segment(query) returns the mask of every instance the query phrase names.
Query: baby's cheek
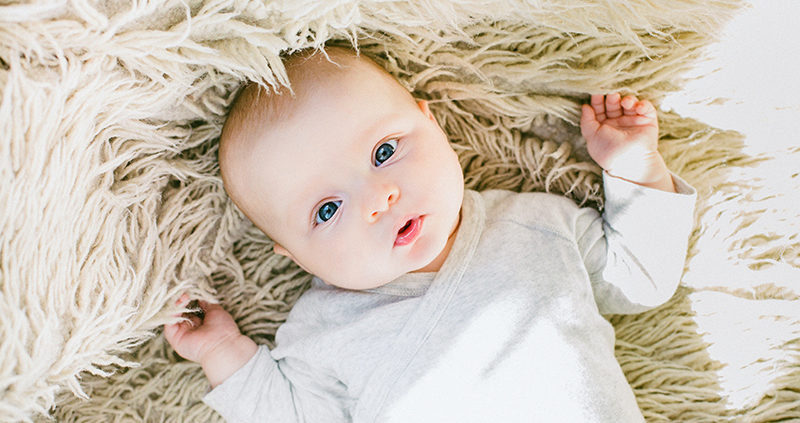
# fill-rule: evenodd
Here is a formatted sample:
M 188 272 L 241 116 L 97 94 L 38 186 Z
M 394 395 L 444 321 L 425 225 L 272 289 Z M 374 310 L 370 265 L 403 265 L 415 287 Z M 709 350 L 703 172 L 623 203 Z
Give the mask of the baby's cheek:
M 342 288 L 353 289 L 358 289 L 363 283 L 363 276 L 358 268 L 365 268 L 369 258 L 350 249 L 345 247 L 329 250 L 317 263 L 319 271 L 314 274 L 328 283 Z M 346 250 L 350 250 L 350 254 L 346 254 Z

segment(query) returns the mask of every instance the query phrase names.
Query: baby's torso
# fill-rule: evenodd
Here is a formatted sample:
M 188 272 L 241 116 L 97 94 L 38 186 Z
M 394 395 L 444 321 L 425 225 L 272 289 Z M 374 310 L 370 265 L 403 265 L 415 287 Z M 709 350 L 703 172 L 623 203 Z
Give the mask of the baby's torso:
M 277 360 L 301 361 L 324 370 L 326 376 L 340 381 L 353 421 L 439 422 L 498 421 L 642 421 L 635 399 L 614 357 L 614 331 L 597 310 L 588 276 L 575 240 L 570 237 L 569 219 L 555 211 L 539 214 L 529 220 L 509 219 L 495 206 L 507 200 L 507 193 L 487 193 L 479 200 L 484 214 L 474 231 L 459 232 L 455 258 L 450 256 L 438 275 L 412 277 L 373 292 L 342 291 L 317 283 L 302 299 L 279 333 L 278 346 L 272 353 Z M 538 210 L 569 209 L 560 197 L 541 195 L 534 198 Z

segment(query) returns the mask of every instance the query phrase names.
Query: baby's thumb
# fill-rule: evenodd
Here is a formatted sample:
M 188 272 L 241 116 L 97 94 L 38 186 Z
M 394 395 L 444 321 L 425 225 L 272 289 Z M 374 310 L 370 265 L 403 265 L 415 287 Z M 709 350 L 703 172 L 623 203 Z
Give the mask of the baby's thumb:
M 590 105 L 584 104 L 582 107 L 581 120 L 580 122 L 581 132 L 585 139 L 596 133 L 600 126 L 600 123 L 597 121 L 595 113 L 593 109 Z

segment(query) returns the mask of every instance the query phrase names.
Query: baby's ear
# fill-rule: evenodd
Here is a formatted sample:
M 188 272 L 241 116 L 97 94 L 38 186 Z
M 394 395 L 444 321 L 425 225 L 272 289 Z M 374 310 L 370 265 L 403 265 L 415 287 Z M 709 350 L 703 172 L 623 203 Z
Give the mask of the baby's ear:
M 273 247 L 273 253 L 284 256 L 289 258 L 293 261 L 300 267 L 307 272 L 312 273 L 308 269 L 293 256 L 286 248 L 281 245 L 276 243 Z
M 273 253 L 287 257 L 288 257 L 294 260 L 294 258 L 288 250 L 281 245 L 276 243 L 275 243 L 273 247 Z
M 429 108 L 428 103 L 426 100 L 418 100 L 417 103 L 418 106 L 425 116 L 429 118 L 430 119 L 435 121 L 435 117 L 434 117 Z

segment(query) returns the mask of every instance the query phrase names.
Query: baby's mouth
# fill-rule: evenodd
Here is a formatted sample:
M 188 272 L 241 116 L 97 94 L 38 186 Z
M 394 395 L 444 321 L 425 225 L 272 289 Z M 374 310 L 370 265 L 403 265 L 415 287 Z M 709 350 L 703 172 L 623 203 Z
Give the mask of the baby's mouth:
M 419 235 L 422 223 L 422 217 L 414 217 L 416 218 L 409 219 L 398 231 L 394 246 L 401 246 L 409 244 L 415 240 Z

